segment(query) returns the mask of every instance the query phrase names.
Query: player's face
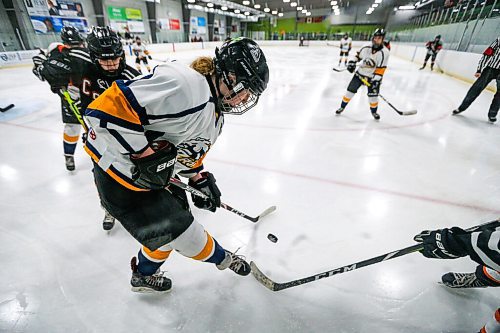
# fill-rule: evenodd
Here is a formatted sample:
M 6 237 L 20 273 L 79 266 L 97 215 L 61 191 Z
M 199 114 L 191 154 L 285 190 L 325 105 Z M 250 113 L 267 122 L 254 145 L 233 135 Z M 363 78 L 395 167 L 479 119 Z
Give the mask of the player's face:
M 381 36 L 374 36 L 373 39 L 373 43 L 376 45 L 381 45 L 383 42 L 383 37 Z
M 240 91 L 236 93 L 233 89 L 229 89 L 223 82 L 220 86 L 220 90 L 221 94 L 225 97 L 223 99 L 224 103 L 228 104 L 232 107 L 234 107 L 247 102 L 251 94 L 247 89 L 243 89 Z M 232 83 L 236 82 L 236 77 L 233 75 L 229 75 L 229 79 L 230 79 Z
M 113 72 L 119 69 L 120 63 L 121 58 L 119 56 L 118 58 L 110 59 L 99 59 L 99 64 L 102 68 L 102 69 L 106 71 Z

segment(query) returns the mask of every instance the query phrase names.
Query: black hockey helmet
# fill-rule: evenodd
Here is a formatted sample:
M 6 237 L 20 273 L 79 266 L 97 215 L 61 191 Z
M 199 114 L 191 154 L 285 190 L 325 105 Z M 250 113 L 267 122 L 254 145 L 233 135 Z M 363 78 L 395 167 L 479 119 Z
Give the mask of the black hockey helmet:
M 121 41 L 116 32 L 109 27 L 93 27 L 87 37 L 87 45 L 91 59 L 104 74 L 110 77 L 118 76 L 122 72 L 126 65 L 125 60 L 125 55 Z M 106 70 L 99 64 L 99 60 L 112 60 L 120 57 L 120 64 L 118 69 L 113 71 Z
M 220 49 L 216 48 L 214 61 L 215 65 L 217 82 L 222 79 L 224 83 L 232 92 L 229 96 L 219 96 L 219 106 L 223 112 L 234 114 L 242 114 L 257 104 L 259 97 L 266 89 L 269 79 L 269 71 L 264 54 L 257 43 L 251 39 L 243 37 L 239 37 L 225 42 Z M 224 102 L 233 98 L 244 90 L 246 90 L 251 94 L 247 101 L 236 106 L 231 106 Z M 229 77 L 234 74 L 235 80 Z
M 81 44 L 83 44 L 84 40 L 78 29 L 72 26 L 64 26 L 61 30 L 61 38 L 64 44 L 72 46 L 77 46 Z
M 438 35 L 434 38 L 437 39 L 441 39 L 441 35 Z
M 379 36 L 384 37 L 385 37 L 386 33 L 385 29 L 381 28 L 377 28 L 374 32 L 372 36 L 372 38 L 375 37 Z

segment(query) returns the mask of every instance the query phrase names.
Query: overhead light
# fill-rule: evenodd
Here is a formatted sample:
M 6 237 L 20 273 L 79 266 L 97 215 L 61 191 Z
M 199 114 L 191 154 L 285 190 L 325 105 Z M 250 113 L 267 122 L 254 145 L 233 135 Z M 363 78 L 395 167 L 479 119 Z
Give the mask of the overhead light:
M 296 6 L 297 11 L 300 11 L 304 8 L 302 6 L 298 6 L 297 8 Z
M 271 13 L 274 15 L 277 15 L 278 13 L 278 11 L 277 10 L 273 10 Z
M 379 4 L 375 3 L 373 5 L 372 3 L 372 8 L 375 8 L 379 6 Z
M 414 6 L 412 5 L 407 5 L 403 6 L 400 6 L 396 9 L 403 10 L 410 10 L 414 9 Z
M 250 14 L 250 12 L 246 11 L 244 13 L 245 16 L 249 16 Z
M 333 5 L 337 5 L 338 2 L 335 0 L 333 2 L 332 0 L 330 4 L 333 6 Z
M 340 7 L 338 5 L 334 5 L 333 7 L 332 5 L 332 9 L 337 9 Z
M 373 11 L 368 11 L 367 10 L 366 15 L 370 15 L 372 12 Z
M 307 12 L 306 15 L 307 16 L 311 16 L 311 12 Z
M 291 1 L 289 0 L 283 0 L 284 3 L 289 3 Z
M 222 5 L 221 10 L 225 11 L 229 9 L 228 8 L 227 6 L 223 6 Z
M 246 0 L 245 0 L 242 2 L 244 6 L 245 4 L 246 6 L 250 5 L 250 1 Z
M 374 2 L 378 4 L 382 3 L 382 0 L 375 0 Z
M 238 13 L 239 15 L 240 11 L 239 9 L 235 9 L 234 11 L 237 15 Z
M 196 0 L 187 0 L 188 3 L 195 3 Z
M 301 12 L 304 14 L 306 14 L 308 11 L 305 9 L 304 8 Z
M 211 8 L 214 7 L 214 4 L 209 2 L 208 4 L 207 2 L 207 7 Z
M 297 7 L 297 2 L 291 2 L 290 5 L 292 7 Z
M 267 12 L 265 13 L 270 12 L 270 10 L 267 6 L 265 9 L 264 7 L 264 12 Z
M 261 5 L 259 4 L 255 4 L 254 7 L 256 9 L 260 9 L 261 7 Z
M 283 13 L 281 12 L 279 13 L 278 14 L 279 17 L 283 17 Z

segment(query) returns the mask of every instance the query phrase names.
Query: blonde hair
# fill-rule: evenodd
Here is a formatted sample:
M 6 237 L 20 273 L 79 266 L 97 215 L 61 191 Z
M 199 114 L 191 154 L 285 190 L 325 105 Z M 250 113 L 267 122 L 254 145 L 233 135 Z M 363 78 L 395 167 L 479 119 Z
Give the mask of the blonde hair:
M 214 74 L 215 70 L 215 66 L 212 57 L 203 56 L 197 58 L 191 63 L 190 67 L 198 72 L 203 75 L 210 75 Z

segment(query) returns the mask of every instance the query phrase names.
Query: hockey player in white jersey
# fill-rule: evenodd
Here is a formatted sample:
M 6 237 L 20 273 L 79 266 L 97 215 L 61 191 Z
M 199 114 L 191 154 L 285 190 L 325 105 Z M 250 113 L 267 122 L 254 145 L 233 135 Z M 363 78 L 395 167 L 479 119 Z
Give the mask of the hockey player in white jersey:
M 149 52 L 144 45 L 141 40 L 140 37 L 136 37 L 135 43 L 132 46 L 132 51 L 133 53 L 136 57 L 135 64 L 136 62 L 136 69 L 141 73 L 142 73 L 141 66 L 141 61 L 143 62 L 146 67 L 148 71 L 148 73 L 151 72 L 151 68 L 148 62 L 148 57 L 151 61 L 152 58 Z
M 426 230 L 415 236 L 415 241 L 423 243 L 424 248 L 421 253 L 426 257 L 440 259 L 454 259 L 469 256 L 471 259 L 479 264 L 474 272 L 470 273 L 457 273 L 453 272 L 447 273 L 442 276 L 442 283 L 451 288 L 473 288 L 496 287 L 500 287 L 500 223 L 494 224 L 496 225 L 484 227 L 472 232 L 468 232 L 458 227 L 440 229 L 432 231 Z M 495 311 L 491 319 L 480 331 L 482 333 L 500 333 L 500 308 Z
M 192 196 L 193 202 L 196 207 L 214 212 L 221 203 L 221 194 L 213 174 L 204 170 L 203 160 L 221 132 L 225 114 L 242 114 L 256 105 L 260 96 L 267 87 L 269 73 L 264 54 L 252 39 L 238 38 L 225 43 L 216 52 L 215 58 L 201 57 L 192 62 L 191 68 L 176 62 L 168 63 L 155 67 L 151 74 L 129 81 L 118 80 L 107 90 L 91 103 L 85 113 L 85 120 L 90 130 L 85 149 L 94 161 L 94 177 L 102 205 L 121 222 L 124 227 L 142 246 L 138 254 L 138 260 L 132 257 L 132 290 L 140 292 L 148 291 L 163 292 L 171 290 L 171 280 L 157 272 L 173 250 L 189 258 L 214 264 L 221 270 L 228 268 L 240 275 L 249 275 L 250 267 L 243 257 L 224 249 L 192 215 L 184 192 L 169 184 L 170 176 L 181 176 L 189 179 L 189 185 L 205 193 L 211 200 L 207 200 Z
M 343 37 L 340 41 L 340 56 L 338 65 L 340 66 L 342 61 L 344 61 L 344 63 L 347 67 L 348 56 L 349 58 L 349 53 L 352 48 L 352 38 L 349 37 L 347 33 L 345 33 Z
M 367 85 L 371 113 L 375 120 L 379 120 L 381 116 L 377 113 L 378 107 L 378 95 L 383 76 L 387 67 L 389 56 L 389 51 L 384 44 L 384 38 L 386 33 L 384 29 L 377 29 L 372 36 L 372 42 L 364 46 L 357 52 L 355 57 L 348 62 L 347 69 L 349 72 L 354 73 L 354 75 L 348 86 L 347 91 L 343 97 L 340 108 L 335 111 L 337 115 L 341 114 L 345 109 L 351 99 L 362 85 Z M 355 68 L 359 62 L 359 68 Z

